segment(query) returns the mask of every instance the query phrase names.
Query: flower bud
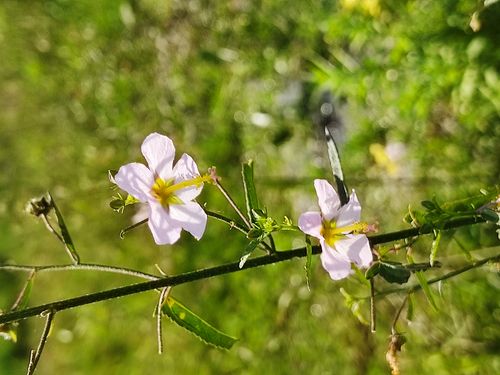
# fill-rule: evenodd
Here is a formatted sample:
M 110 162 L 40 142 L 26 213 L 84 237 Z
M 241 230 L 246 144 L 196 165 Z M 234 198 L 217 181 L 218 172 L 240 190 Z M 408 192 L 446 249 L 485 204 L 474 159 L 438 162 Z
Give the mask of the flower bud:
M 48 198 L 46 196 L 42 196 L 38 198 L 34 198 L 29 201 L 26 207 L 26 211 L 31 214 L 37 216 L 37 217 L 41 215 L 47 215 L 53 207 L 52 201 Z

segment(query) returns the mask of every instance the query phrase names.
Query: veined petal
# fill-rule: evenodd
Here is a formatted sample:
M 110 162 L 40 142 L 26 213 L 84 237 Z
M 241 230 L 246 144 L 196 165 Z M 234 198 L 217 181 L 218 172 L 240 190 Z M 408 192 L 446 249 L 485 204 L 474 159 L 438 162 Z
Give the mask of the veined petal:
M 314 182 L 315 189 L 318 197 L 318 203 L 320 207 L 321 212 L 324 218 L 328 221 L 332 219 L 337 216 L 338 211 L 340 207 L 340 200 L 337 193 L 327 180 L 321 179 L 315 179 Z
M 167 137 L 158 133 L 152 133 L 146 137 L 141 146 L 141 150 L 152 172 L 157 176 L 154 177 L 160 177 L 165 180 L 171 178 L 172 172 L 172 166 L 175 154 L 175 148 L 172 141 Z
M 322 238 L 321 232 L 322 224 L 322 218 L 320 212 L 306 212 L 301 214 L 298 220 L 298 226 L 300 230 L 307 234 L 320 239 Z
M 154 182 L 154 177 L 152 173 L 145 165 L 138 163 L 130 163 L 121 167 L 114 178 L 117 185 L 122 189 L 141 201 L 147 202 L 151 195 L 150 192 Z
M 178 183 L 182 181 L 192 179 L 200 176 L 197 165 L 196 164 L 192 157 L 184 153 L 178 161 L 174 167 L 172 172 L 175 179 L 175 183 Z M 187 202 L 192 200 L 198 196 L 201 192 L 203 187 L 203 183 L 198 186 L 193 186 L 178 190 L 175 193 L 183 202 Z
M 339 280 L 348 277 L 352 273 L 350 261 L 333 249 L 328 246 L 324 240 L 321 241 L 322 252 L 320 256 L 323 268 L 329 273 L 330 277 L 334 280 Z
M 341 207 L 338 213 L 337 222 L 337 227 L 343 227 L 360 221 L 361 213 L 361 206 L 359 202 L 356 194 L 354 190 L 353 190 L 348 203 Z
M 202 237 L 206 227 L 207 218 L 206 214 L 199 204 L 195 202 L 190 202 L 183 204 L 174 204 L 169 207 L 170 211 L 170 216 L 177 224 L 190 233 L 198 240 Z
M 168 244 L 172 244 L 176 242 L 180 237 L 182 227 L 175 222 L 175 221 L 171 219 L 168 213 L 162 205 L 154 202 L 150 202 L 150 213 L 148 223 L 148 225 L 153 235 L 155 242 L 159 245 Z
M 358 235 L 352 235 L 345 238 L 336 242 L 336 248 L 341 254 L 345 254 L 350 260 L 360 267 L 365 268 L 369 266 L 373 259 L 373 257 L 367 236 L 362 234 Z

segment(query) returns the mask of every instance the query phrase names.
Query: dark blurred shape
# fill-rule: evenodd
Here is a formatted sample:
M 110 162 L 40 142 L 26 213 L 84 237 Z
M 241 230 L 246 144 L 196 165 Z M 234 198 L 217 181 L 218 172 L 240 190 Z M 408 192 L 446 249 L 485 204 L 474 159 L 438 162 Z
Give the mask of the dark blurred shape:
M 344 138 L 344 125 L 337 108 L 338 101 L 334 98 L 330 90 L 324 90 L 321 94 L 313 116 L 313 120 L 318 130 L 319 134 L 323 137 L 325 132 L 324 128 L 328 129 L 335 142 L 338 147 L 342 142 Z

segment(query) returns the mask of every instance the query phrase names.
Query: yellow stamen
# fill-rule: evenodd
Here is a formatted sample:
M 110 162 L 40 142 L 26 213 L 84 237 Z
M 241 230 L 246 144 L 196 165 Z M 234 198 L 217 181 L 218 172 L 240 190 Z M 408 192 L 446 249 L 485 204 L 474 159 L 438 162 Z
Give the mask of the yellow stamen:
M 163 206 L 167 207 L 171 204 L 179 204 L 183 202 L 174 194 L 178 190 L 193 186 L 199 187 L 205 182 L 209 182 L 213 179 L 210 175 L 206 174 L 205 175 L 196 177 L 192 179 L 182 181 L 174 185 L 174 179 L 163 180 L 161 177 L 157 177 L 151 189 L 152 194 Z
M 329 246 L 333 247 L 336 242 L 341 239 L 347 234 L 353 233 L 357 234 L 366 232 L 368 225 L 363 222 L 357 222 L 353 224 L 347 226 L 341 227 L 337 227 L 337 222 L 334 220 L 330 221 L 324 221 L 322 226 L 321 233 L 325 240 Z

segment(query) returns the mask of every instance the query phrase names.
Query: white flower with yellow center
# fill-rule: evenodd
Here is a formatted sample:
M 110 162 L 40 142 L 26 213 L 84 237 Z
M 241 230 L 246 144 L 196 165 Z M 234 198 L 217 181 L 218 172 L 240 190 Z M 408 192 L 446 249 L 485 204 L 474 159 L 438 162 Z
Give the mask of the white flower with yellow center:
M 361 207 L 354 190 L 351 195 L 348 203 L 342 206 L 339 198 L 335 190 L 326 180 L 316 179 L 314 183 L 321 212 L 305 212 L 299 217 L 298 226 L 305 233 L 319 239 L 322 248 L 321 259 L 323 266 L 333 280 L 339 280 L 352 274 L 351 263 L 363 268 L 368 267 L 372 261 L 373 257 L 367 236 L 363 234 L 368 228 L 368 224 L 360 222 Z
M 213 176 L 207 175 L 200 176 L 196 163 L 189 155 L 183 154 L 174 167 L 175 148 L 172 141 L 166 136 L 156 133 L 151 133 L 143 142 L 141 150 L 148 164 L 149 168 L 139 163 L 132 163 L 122 166 L 114 178 L 118 186 L 140 201 L 149 204 L 148 225 L 157 244 L 173 244 L 178 240 L 182 229 L 186 230 L 199 240 L 205 231 L 207 215 L 199 204 L 193 201 L 201 192 L 204 182 L 210 182 Z

